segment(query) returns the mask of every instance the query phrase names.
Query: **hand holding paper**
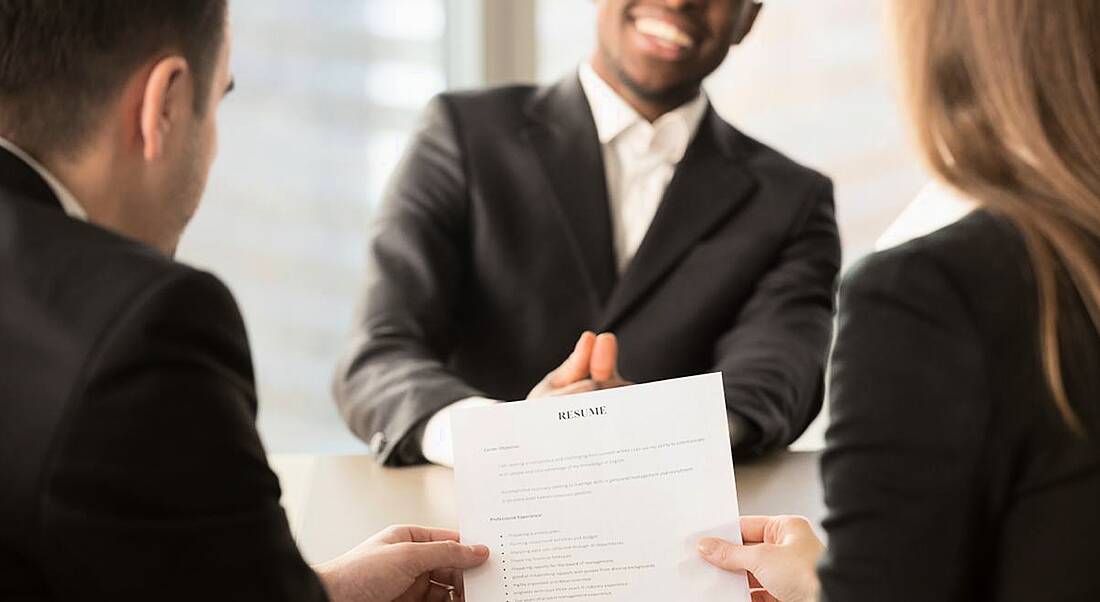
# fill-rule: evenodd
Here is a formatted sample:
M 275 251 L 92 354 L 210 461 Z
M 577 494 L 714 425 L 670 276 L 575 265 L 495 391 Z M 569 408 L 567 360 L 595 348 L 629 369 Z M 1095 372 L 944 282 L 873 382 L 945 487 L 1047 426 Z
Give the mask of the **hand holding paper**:
M 705 562 L 696 551 L 701 538 L 710 536 L 740 543 L 740 530 L 721 375 L 710 375 L 568 396 L 457 411 L 453 417 L 456 481 L 463 541 L 490 545 L 494 555 L 487 564 L 465 574 L 466 598 L 478 602 L 522 602 L 593 599 L 651 602 L 686 599 L 695 602 L 748 601 L 746 574 L 725 572 Z
M 825 548 L 807 519 L 800 516 L 746 516 L 741 518 L 742 545 L 715 538 L 704 538 L 700 543 L 700 554 L 709 562 L 728 571 L 749 571 L 753 602 L 817 602 L 820 586 L 815 567 Z

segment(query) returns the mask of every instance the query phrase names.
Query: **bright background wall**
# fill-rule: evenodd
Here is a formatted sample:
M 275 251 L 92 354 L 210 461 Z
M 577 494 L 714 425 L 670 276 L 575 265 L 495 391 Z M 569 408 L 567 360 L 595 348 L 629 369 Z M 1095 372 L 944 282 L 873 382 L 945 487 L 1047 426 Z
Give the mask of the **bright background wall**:
M 238 87 L 221 111 L 221 151 L 204 204 L 181 248 L 181 258 L 219 274 L 239 297 L 252 340 L 261 402 L 260 429 L 270 452 L 360 452 L 366 448 L 347 433 L 329 393 L 334 364 L 350 325 L 361 287 L 367 222 L 421 108 L 432 95 L 448 88 L 514 81 L 549 82 L 571 73 L 593 45 L 594 5 L 588 0 L 233 0 L 234 66 Z M 741 129 L 834 178 L 847 264 L 870 250 L 874 241 L 918 189 L 924 178 L 908 148 L 891 87 L 892 74 L 879 0 L 768 0 L 756 30 L 706 85 L 718 111 Z M 822 422 L 806 438 L 803 445 L 819 446 Z

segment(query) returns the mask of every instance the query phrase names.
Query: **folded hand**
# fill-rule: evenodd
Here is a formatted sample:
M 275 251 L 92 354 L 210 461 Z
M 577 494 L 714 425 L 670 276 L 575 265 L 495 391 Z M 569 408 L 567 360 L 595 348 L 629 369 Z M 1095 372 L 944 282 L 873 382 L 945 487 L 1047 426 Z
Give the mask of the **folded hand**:
M 528 395 L 528 399 L 566 395 L 622 386 L 632 384 L 621 377 L 618 372 L 618 348 L 617 339 L 613 333 L 603 333 L 598 336 L 591 332 L 585 332 L 580 337 L 571 355 L 556 369 L 548 374 Z

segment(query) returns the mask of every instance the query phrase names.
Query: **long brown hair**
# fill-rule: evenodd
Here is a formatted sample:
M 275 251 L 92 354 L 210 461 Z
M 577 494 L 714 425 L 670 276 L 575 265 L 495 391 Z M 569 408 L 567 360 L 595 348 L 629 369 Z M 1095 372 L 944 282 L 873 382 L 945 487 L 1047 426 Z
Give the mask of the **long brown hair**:
M 1100 260 L 1094 255 L 1095 240 L 1100 240 L 1100 1 L 1082 0 L 895 0 L 893 7 L 902 77 L 918 144 L 927 163 L 946 182 L 1012 223 L 1026 242 L 1039 294 L 1039 337 L 1043 369 L 1055 404 L 1068 425 L 1079 434 L 1085 430 L 1066 393 L 1059 342 L 1059 314 L 1073 293 L 1083 301 L 1094 325 L 1100 331 Z

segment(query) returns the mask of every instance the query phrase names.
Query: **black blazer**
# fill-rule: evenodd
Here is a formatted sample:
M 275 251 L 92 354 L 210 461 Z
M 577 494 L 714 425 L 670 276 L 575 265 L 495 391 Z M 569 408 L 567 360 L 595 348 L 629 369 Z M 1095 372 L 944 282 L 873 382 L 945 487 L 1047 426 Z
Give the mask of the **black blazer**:
M 298 554 L 279 502 L 280 491 L 254 427 L 256 406 L 250 357 L 244 327 L 229 291 L 213 277 L 173 262 L 150 248 L 66 216 L 45 182 L 20 160 L 0 148 L 0 538 L 0 599 L 7 601 L 88 600 L 323 600 L 320 582 Z
M 337 375 L 336 398 L 348 423 L 382 461 L 395 465 L 421 461 L 417 426 L 449 403 L 475 394 L 503 400 L 522 399 L 543 376 L 566 358 L 582 330 L 613 331 L 620 337 L 620 370 L 627 380 L 643 382 L 714 371 L 723 371 L 728 407 L 756 430 L 745 448 L 755 452 L 789 444 L 819 412 L 840 252 L 830 181 L 737 131 L 710 109 L 674 177 L 644 241 L 622 278 L 616 274 L 605 172 L 595 124 L 577 77 L 546 88 L 521 86 L 439 96 L 427 107 L 424 123 L 392 181 L 370 235 L 365 307 L 350 350 Z
M 1008 224 L 981 211 L 944 230 L 866 259 L 846 279 L 841 292 L 838 340 L 832 360 L 830 405 L 832 420 L 822 467 L 828 512 L 829 549 L 820 572 L 827 601 L 1091 601 L 1100 600 L 1097 546 L 1100 538 L 1100 340 L 1080 303 L 1063 314 L 1061 329 L 1069 395 L 1090 433 L 1084 440 L 1070 434 L 1047 391 L 1038 348 L 1037 293 L 1023 239 Z

